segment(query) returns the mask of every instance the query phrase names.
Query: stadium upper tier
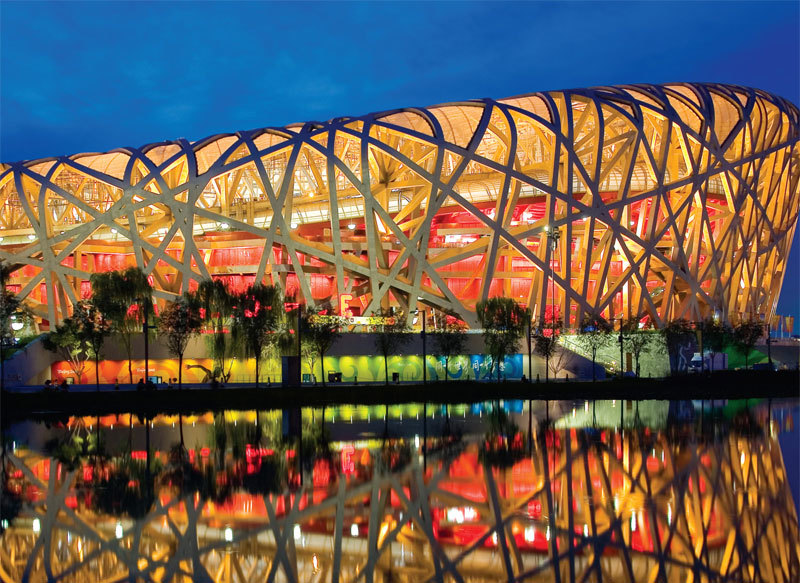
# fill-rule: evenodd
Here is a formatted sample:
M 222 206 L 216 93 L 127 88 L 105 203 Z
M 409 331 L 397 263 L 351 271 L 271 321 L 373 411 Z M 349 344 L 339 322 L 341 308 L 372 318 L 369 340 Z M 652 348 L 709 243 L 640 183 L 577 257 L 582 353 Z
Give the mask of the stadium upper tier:
M 184 139 L 141 147 L 0 165 L 0 258 L 17 267 L 10 285 L 44 321 L 59 322 L 79 299 L 90 295 L 89 274 L 137 265 L 151 275 L 157 301 L 167 301 L 208 277 L 223 278 L 236 290 L 255 280 L 279 283 L 302 300 L 359 315 L 395 305 L 409 314 L 419 307 L 454 312 L 473 325 L 475 302 L 493 296 L 508 296 L 531 308 L 537 320 L 555 315 L 573 326 L 586 314 L 598 313 L 610 318 L 647 318 L 657 325 L 678 317 L 695 319 L 715 313 L 732 320 L 774 313 L 798 216 L 800 115 L 792 103 L 756 89 L 714 84 L 671 84 L 610 87 L 539 93 L 499 100 L 486 99 L 218 135 L 192 143 Z

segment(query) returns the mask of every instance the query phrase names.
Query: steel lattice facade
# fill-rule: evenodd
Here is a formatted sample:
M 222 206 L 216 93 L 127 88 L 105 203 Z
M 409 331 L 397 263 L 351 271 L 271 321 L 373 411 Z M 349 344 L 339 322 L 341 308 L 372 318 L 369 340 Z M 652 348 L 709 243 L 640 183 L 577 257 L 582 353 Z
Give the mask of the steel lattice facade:
M 498 295 L 515 298 L 541 318 L 553 310 L 573 326 L 586 314 L 599 313 L 608 318 L 647 318 L 657 325 L 678 317 L 695 319 L 716 313 L 729 320 L 774 315 L 798 214 L 799 113 L 792 103 L 755 89 L 725 85 L 673 84 L 611 87 L 541 93 L 500 100 L 487 99 L 219 135 L 195 142 L 182 140 L 92 154 L 6 164 L 0 166 L 0 258 L 19 267 L 10 283 L 43 319 L 59 321 L 81 297 L 89 296 L 89 274 L 138 264 L 152 277 L 157 300 L 168 301 L 207 277 L 225 278 L 235 289 L 255 280 L 278 283 L 304 300 L 366 315 L 393 305 L 409 313 L 421 306 L 455 312 L 473 325 L 475 302 Z M 554 249 L 548 243 L 546 227 L 560 230 L 560 244 Z

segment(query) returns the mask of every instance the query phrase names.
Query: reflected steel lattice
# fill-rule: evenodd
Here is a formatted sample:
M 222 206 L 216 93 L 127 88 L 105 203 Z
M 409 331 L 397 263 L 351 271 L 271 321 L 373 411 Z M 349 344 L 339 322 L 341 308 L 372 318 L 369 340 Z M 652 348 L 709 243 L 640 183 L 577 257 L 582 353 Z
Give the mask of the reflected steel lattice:
M 407 582 L 637 582 L 646 581 L 793 582 L 800 577 L 798 523 L 777 440 L 730 435 L 712 443 L 671 441 L 663 435 L 651 437 L 642 432 L 612 433 L 607 443 L 600 443 L 595 432 L 566 430 L 539 439 L 530 457 L 503 471 L 477 463 L 476 445 L 451 461 L 430 461 L 435 468 L 427 475 L 415 461 L 407 469 L 389 475 L 376 469 L 371 480 L 359 483 L 341 478 L 322 491 L 308 484 L 291 495 L 249 496 L 250 504 L 262 503 L 267 515 L 215 511 L 212 503 L 192 495 L 181 498 L 162 497 L 143 520 L 127 520 L 118 540 L 115 531 L 116 518 L 66 504 L 79 472 L 51 472 L 45 481 L 33 473 L 44 460 L 32 454 L 10 455 L 9 460 L 42 495 L 0 538 L 0 576 L 3 581 L 149 581 L 202 582 L 296 581 Z M 432 518 L 436 508 L 473 507 L 479 515 L 477 537 L 469 545 L 444 544 Z M 540 550 L 521 549 L 519 531 L 534 526 Z M 347 536 L 348 525 L 357 519 L 366 528 L 366 536 Z M 531 518 L 527 512 L 532 502 L 540 505 L 541 517 Z M 232 543 L 225 542 L 223 525 L 232 525 Z M 32 516 L 38 517 L 42 534 L 32 532 Z M 327 531 L 320 533 L 317 525 L 331 523 Z
M 20 267 L 11 283 L 42 318 L 58 322 L 88 290 L 89 274 L 136 264 L 152 276 L 156 298 L 165 302 L 209 276 L 226 278 L 234 288 L 256 280 L 278 283 L 312 303 L 328 302 L 367 314 L 396 305 L 411 313 L 420 304 L 455 312 L 475 326 L 474 305 L 481 299 L 501 295 L 519 300 L 542 319 L 553 302 L 558 315 L 574 326 L 587 313 L 600 313 L 609 318 L 647 317 L 657 325 L 678 317 L 696 319 L 716 312 L 731 320 L 774 314 L 799 211 L 798 109 L 787 101 L 755 89 L 727 85 L 675 84 L 602 87 L 407 109 L 215 136 L 191 144 L 186 140 L 0 166 L 0 258 Z M 561 244 L 553 251 L 546 243 L 546 225 L 561 229 Z

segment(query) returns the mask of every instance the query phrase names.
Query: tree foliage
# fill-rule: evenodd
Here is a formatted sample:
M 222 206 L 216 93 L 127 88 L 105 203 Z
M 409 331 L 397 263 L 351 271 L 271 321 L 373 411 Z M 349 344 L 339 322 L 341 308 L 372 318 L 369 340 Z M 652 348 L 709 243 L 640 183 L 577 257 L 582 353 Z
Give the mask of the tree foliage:
M 530 316 L 529 311 L 518 305 L 512 298 L 496 297 L 478 303 L 476 307 L 476 314 L 483 329 L 483 334 L 485 345 L 492 359 L 492 367 L 497 367 L 497 377 L 500 381 L 500 364 L 506 355 L 515 354 L 518 350 L 519 343 L 523 335 Z
M 324 356 L 336 340 L 341 335 L 340 330 L 345 321 L 342 317 L 331 315 L 322 315 L 316 308 L 306 307 L 301 317 L 303 347 L 308 347 L 307 357 L 310 361 L 313 375 L 313 366 L 318 357 L 320 363 L 322 383 L 325 387 L 325 375 Z
M 111 329 L 109 321 L 105 319 L 100 311 L 91 301 L 79 301 L 73 309 L 73 315 L 67 318 L 45 337 L 44 342 L 45 348 L 58 354 L 67 361 L 75 374 L 79 383 L 85 371 L 85 365 L 88 358 L 93 358 L 95 362 L 96 384 L 99 391 L 99 361 L 103 344 Z
M 0 336 L 4 337 L 11 333 L 11 323 L 13 318 L 19 314 L 20 310 L 20 302 L 17 296 L 11 291 L 7 289 L 7 282 L 14 268 L 5 263 L 0 262 Z
M 202 319 L 200 315 L 198 302 L 192 294 L 186 294 L 167 306 L 161 313 L 158 325 L 161 338 L 172 355 L 178 358 L 179 362 L 178 373 L 178 387 L 182 388 L 182 362 L 184 354 L 190 339 L 199 332 L 202 325 Z
M 449 360 L 464 353 L 466 349 L 467 337 L 465 323 L 451 316 L 446 316 L 442 325 L 432 333 L 433 341 L 433 354 L 444 359 L 445 381 L 448 381 L 449 367 Z M 425 362 L 422 366 L 426 366 Z
M 396 312 L 380 310 L 376 316 L 375 322 L 372 326 L 372 330 L 375 334 L 375 346 L 378 353 L 382 355 L 384 359 L 385 371 L 385 381 L 388 386 L 389 383 L 388 370 L 388 357 L 396 354 L 399 349 L 411 340 L 411 335 L 408 333 L 409 329 L 404 316 L 401 312 Z
M 81 334 L 86 340 L 89 347 L 89 352 L 95 363 L 96 387 L 99 392 L 99 361 L 101 357 L 101 352 L 106 338 L 110 335 L 112 326 L 110 321 L 105 318 L 101 310 L 91 301 L 81 301 L 76 304 L 72 317 L 78 322 L 78 328 Z
M 255 359 L 256 388 L 260 379 L 260 365 L 265 349 L 269 343 L 274 341 L 284 315 L 282 292 L 278 287 L 257 283 L 250 286 L 243 292 L 234 296 L 231 311 L 232 332 L 235 344 L 244 346 L 246 355 Z
M 642 356 L 648 353 L 655 344 L 655 340 L 656 336 L 649 329 L 640 328 L 638 320 L 634 319 L 623 322 L 622 329 L 624 348 L 633 355 L 636 376 L 640 377 L 640 361 Z
M 576 336 L 575 341 L 581 349 L 591 354 L 592 362 L 592 380 L 596 381 L 596 374 L 595 370 L 597 353 L 599 349 L 607 345 L 610 340 L 610 335 L 613 330 L 612 325 L 603 317 L 595 314 L 585 316 L 580 325 L 579 330 L 579 334 Z
M 724 351 L 727 346 L 732 342 L 733 330 L 727 322 L 721 322 L 711 318 L 707 318 L 701 322 L 699 327 L 702 335 L 702 341 L 703 347 L 711 353 L 711 368 L 713 373 L 715 355 Z
M 112 332 L 118 335 L 126 351 L 128 359 L 129 382 L 133 384 L 132 363 L 132 344 L 134 335 L 142 332 L 145 315 L 152 312 L 152 288 L 147 277 L 139 267 L 131 267 L 123 271 L 116 271 L 92 274 L 90 280 L 92 288 L 91 302 L 110 324 Z
M 694 331 L 691 324 L 686 320 L 681 318 L 668 322 L 660 331 L 666 345 L 669 357 L 670 364 L 670 368 L 673 374 L 680 372 L 685 372 L 685 366 L 683 371 L 679 370 L 680 363 L 679 360 L 681 348 L 694 339 Z
M 538 329 L 534 335 L 534 351 L 545 359 L 546 380 L 549 380 L 551 371 L 555 378 L 566 364 L 566 355 L 564 350 L 559 344 L 559 337 L 562 325 L 561 321 L 556 319 L 550 322 L 548 327 Z
M 85 371 L 86 363 L 90 356 L 91 349 L 86 338 L 82 335 L 78 320 L 70 317 L 64 320 L 43 338 L 43 345 L 46 349 L 59 355 L 63 360 L 67 362 L 76 377 L 76 383 L 80 383 Z
M 231 370 L 225 371 L 225 364 L 233 344 L 226 331 L 230 328 L 234 302 L 234 298 L 222 280 L 206 279 L 199 283 L 196 295 L 200 303 L 201 311 L 204 321 L 211 329 L 210 351 L 215 364 L 212 374 L 213 379 L 220 378 L 223 382 L 227 381 Z
M 763 324 L 755 320 L 743 320 L 736 325 L 733 329 L 734 348 L 745 358 L 745 369 L 747 369 L 749 364 L 749 356 L 758 341 L 764 335 L 764 328 Z

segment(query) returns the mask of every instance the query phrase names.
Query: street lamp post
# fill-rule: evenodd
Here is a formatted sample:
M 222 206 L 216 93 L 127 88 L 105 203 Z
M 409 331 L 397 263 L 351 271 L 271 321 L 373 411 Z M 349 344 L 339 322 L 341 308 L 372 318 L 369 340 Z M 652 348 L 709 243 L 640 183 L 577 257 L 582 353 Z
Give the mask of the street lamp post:
M 148 302 L 143 298 L 137 298 L 137 301 L 142 309 L 143 315 L 143 319 L 142 330 L 144 338 L 144 342 L 145 364 L 144 368 L 145 376 L 145 385 L 149 379 L 149 329 L 157 327 L 154 325 L 149 325 L 149 317 Z
M 7 344 L 11 344 L 11 337 L 10 333 L 7 333 L 0 338 L 0 391 L 4 391 L 5 387 L 5 372 L 4 368 L 5 354 L 5 347 Z
M 555 281 L 553 253 L 550 254 L 550 276 L 552 288 L 551 301 L 551 341 L 555 341 Z M 547 238 L 551 245 L 551 250 L 554 251 L 557 249 L 560 236 L 560 229 L 557 227 L 551 228 L 546 225 Z M 546 382 L 549 382 L 549 349 L 546 354 Z
M 624 344 L 623 325 L 624 321 L 623 318 L 619 318 L 620 324 L 620 331 L 618 339 L 619 344 L 620 348 L 620 378 L 623 378 L 624 374 L 624 366 L 623 362 L 624 356 Z

